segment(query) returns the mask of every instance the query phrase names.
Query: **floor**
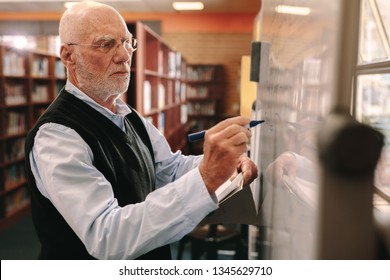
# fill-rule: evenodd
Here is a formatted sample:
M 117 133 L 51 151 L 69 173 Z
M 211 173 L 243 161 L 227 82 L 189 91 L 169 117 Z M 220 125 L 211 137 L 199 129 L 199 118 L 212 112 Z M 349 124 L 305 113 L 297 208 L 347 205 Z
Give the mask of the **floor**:
M 18 221 L 5 230 L 0 233 L 0 260 L 31 260 L 36 259 L 39 251 L 40 246 L 39 241 L 35 233 L 30 215 L 27 215 Z
M 30 213 L 5 230 L 0 233 L 0 260 L 35 260 L 39 251 L 40 245 L 33 226 Z M 225 250 L 220 250 L 219 259 L 234 259 L 234 251 L 225 248 Z M 186 244 L 182 259 L 190 259 L 190 244 Z M 176 259 L 178 254 L 178 242 L 171 245 L 173 259 Z

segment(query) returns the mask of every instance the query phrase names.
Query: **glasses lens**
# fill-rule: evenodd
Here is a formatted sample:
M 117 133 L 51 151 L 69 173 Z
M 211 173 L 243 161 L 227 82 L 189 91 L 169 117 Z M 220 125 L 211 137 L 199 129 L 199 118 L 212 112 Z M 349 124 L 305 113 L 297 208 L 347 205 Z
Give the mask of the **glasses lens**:
M 131 42 L 133 50 L 136 50 L 137 48 L 137 40 L 134 38 L 133 37 Z

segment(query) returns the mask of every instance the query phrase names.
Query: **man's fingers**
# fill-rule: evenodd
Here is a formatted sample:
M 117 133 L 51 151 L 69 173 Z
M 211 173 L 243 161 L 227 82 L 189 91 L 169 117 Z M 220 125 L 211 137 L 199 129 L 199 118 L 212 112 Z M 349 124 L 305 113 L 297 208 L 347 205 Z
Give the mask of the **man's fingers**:
M 251 136 L 251 131 L 248 129 L 242 126 L 235 124 L 217 132 L 209 131 L 207 131 L 206 134 L 205 138 L 208 138 L 208 140 L 213 141 L 219 142 L 224 141 L 228 141 L 229 144 L 234 145 L 240 145 L 243 143 L 248 143 Z
M 249 118 L 241 116 L 237 116 L 239 117 L 234 117 L 226 119 L 220 122 L 216 125 L 209 129 L 209 131 L 214 132 L 218 132 L 227 128 L 234 125 L 242 126 L 243 127 L 249 124 L 250 120 Z

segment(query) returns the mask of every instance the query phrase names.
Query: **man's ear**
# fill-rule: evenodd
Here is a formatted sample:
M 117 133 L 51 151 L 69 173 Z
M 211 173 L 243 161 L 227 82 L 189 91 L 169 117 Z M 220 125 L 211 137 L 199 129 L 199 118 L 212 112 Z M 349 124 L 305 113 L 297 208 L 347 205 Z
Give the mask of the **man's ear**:
M 70 65 L 74 64 L 74 62 L 72 52 L 69 47 L 68 45 L 62 45 L 60 49 L 60 56 L 61 60 L 66 67 L 70 66 Z

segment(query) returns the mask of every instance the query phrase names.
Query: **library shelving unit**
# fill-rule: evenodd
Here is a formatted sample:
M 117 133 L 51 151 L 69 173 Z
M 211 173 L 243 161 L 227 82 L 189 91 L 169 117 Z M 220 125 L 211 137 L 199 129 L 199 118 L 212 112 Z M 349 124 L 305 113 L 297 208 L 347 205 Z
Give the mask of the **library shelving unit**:
M 16 49 L 12 47 L 0 45 L 0 160 L 0 230 L 4 229 L 13 221 L 28 211 L 29 207 L 29 195 L 24 167 L 24 144 L 26 135 L 37 119 L 54 98 L 59 89 L 65 82 L 65 70 L 60 61 L 56 56 L 43 53 Z
M 225 85 L 224 70 L 222 65 L 216 64 L 189 64 L 187 67 L 187 86 L 186 93 L 188 117 L 187 131 L 190 133 L 207 129 L 214 125 L 221 120 L 222 104 Z M 198 141 L 193 143 L 189 143 L 189 150 L 191 154 L 198 154 L 202 153 L 203 147 L 202 141 Z
M 179 52 L 175 50 L 163 41 L 161 37 L 152 30 L 146 25 L 140 22 L 127 23 L 129 31 L 136 37 L 138 44 L 137 51 L 133 54 L 132 69 L 132 76 L 127 98 L 127 102 L 131 105 L 147 119 L 155 125 L 165 136 L 173 151 L 180 150 L 185 147 L 186 141 L 186 134 L 185 125 L 187 121 L 186 99 L 186 84 L 185 80 L 186 68 L 186 64 L 185 60 Z

